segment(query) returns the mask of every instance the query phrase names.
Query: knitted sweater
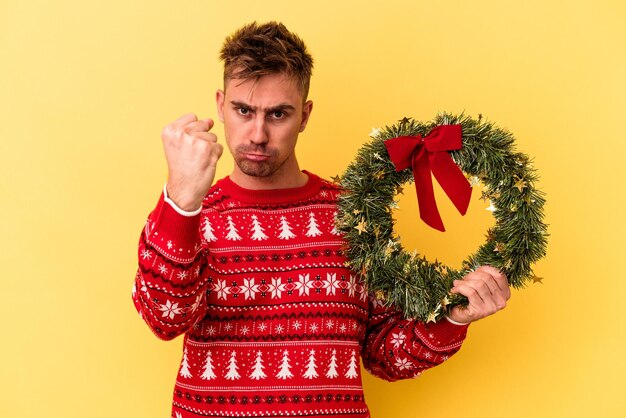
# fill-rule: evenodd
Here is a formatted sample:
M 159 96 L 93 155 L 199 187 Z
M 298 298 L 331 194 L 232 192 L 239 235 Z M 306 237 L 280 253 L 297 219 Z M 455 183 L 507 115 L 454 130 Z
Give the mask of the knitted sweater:
M 250 416 L 369 417 L 361 382 L 360 361 L 373 374 L 389 381 L 413 377 L 447 359 L 460 348 L 467 328 L 445 320 L 429 324 L 407 319 L 397 310 L 384 306 L 369 294 L 358 276 L 345 266 L 344 241 L 334 226 L 339 188 L 306 171 L 309 177 L 307 184 L 301 188 L 276 190 L 247 190 L 238 186 L 227 177 L 217 182 L 204 199 L 201 211 L 190 216 L 176 208 L 162 195 L 154 211 L 150 214 L 139 243 L 139 266 L 133 290 L 133 300 L 139 313 L 158 338 L 168 340 L 185 333 L 183 354 L 174 392 L 172 417 L 245 417 Z

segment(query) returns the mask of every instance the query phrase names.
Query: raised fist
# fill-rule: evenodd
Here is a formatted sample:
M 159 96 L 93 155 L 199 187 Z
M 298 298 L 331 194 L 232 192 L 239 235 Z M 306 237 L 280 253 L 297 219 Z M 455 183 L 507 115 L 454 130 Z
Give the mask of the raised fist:
M 187 211 L 193 211 L 200 208 L 203 199 L 213 183 L 215 175 L 217 162 L 221 156 L 223 151 L 222 145 L 217 143 L 217 138 L 215 134 L 209 132 L 214 123 L 211 119 L 198 120 L 196 114 L 185 114 L 163 128 L 162 135 L 163 146 L 168 167 L 168 181 L 166 187 L 169 198 L 180 208 Z

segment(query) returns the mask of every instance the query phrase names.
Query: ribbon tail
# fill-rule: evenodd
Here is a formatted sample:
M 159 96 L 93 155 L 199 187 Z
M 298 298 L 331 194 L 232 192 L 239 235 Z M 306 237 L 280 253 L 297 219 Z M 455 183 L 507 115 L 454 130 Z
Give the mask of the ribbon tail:
M 444 151 L 431 153 L 429 156 L 432 172 L 438 182 L 447 195 L 461 214 L 465 215 L 469 206 L 472 190 L 471 186 L 460 168 L 454 162 L 449 154 Z
M 427 224 L 433 228 L 438 230 L 444 232 L 445 228 L 437 207 L 433 188 L 429 158 L 425 149 L 423 148 L 413 157 L 413 171 L 420 215 L 420 218 Z

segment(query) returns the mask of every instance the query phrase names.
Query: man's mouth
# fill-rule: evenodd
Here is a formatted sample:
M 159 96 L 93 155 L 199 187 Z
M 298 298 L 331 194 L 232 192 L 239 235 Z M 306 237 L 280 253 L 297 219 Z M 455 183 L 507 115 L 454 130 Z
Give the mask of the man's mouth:
M 254 161 L 264 161 L 270 158 L 270 155 L 251 153 L 243 153 L 244 157 L 249 160 Z

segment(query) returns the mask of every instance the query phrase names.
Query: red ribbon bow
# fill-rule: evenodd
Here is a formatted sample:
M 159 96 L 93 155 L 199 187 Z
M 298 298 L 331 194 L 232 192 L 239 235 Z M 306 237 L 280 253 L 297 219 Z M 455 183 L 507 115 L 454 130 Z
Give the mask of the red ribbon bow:
M 472 188 L 460 168 L 456 165 L 447 151 L 461 149 L 462 145 L 462 132 L 461 125 L 442 125 L 435 128 L 425 137 L 418 136 L 403 136 L 390 139 L 384 143 L 397 172 L 412 167 L 421 219 L 430 226 L 441 231 L 446 231 L 436 205 L 431 176 L 431 172 L 461 214 L 465 215 L 469 204 Z

